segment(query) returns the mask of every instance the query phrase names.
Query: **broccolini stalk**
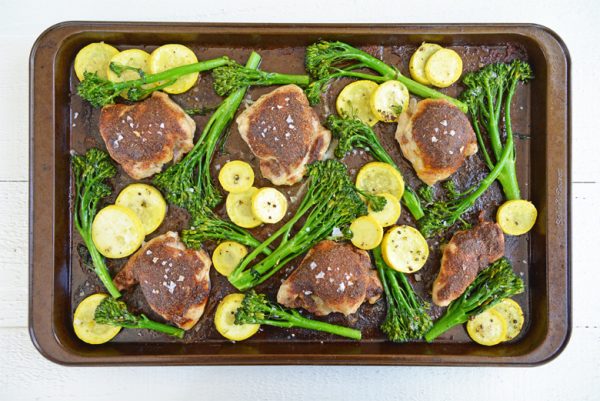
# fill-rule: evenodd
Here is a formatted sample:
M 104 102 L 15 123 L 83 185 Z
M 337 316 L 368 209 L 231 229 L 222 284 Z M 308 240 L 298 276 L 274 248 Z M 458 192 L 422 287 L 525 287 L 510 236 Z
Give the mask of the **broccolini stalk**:
M 327 120 L 327 126 L 332 132 L 333 136 L 339 140 L 335 153 L 336 157 L 341 158 L 348 152 L 355 148 L 360 148 L 368 151 L 377 160 L 388 164 L 400 171 L 398 167 L 392 158 L 382 145 L 374 131 L 368 125 L 357 119 L 344 119 L 334 115 L 330 115 Z M 402 199 L 403 204 L 408 208 L 415 220 L 419 220 L 424 214 L 419 200 L 410 187 L 405 183 L 405 190 Z
M 97 212 L 98 204 L 101 199 L 110 195 L 113 190 L 103 182 L 115 176 L 117 170 L 106 153 L 97 149 L 89 149 L 83 157 L 72 152 L 71 162 L 75 184 L 74 211 L 74 223 L 84 242 L 89 252 L 95 272 L 112 297 L 119 298 L 121 294 L 114 284 L 104 260 L 92 240 L 92 224 Z
M 220 96 L 226 96 L 240 88 L 250 86 L 265 86 L 295 84 L 305 88 L 309 83 L 309 76 L 303 75 L 283 74 L 258 70 L 242 66 L 236 63 L 214 69 L 212 73 L 214 81 L 213 86 L 216 93 Z
M 294 327 L 325 332 L 357 340 L 361 340 L 361 334 L 360 330 L 352 329 L 347 327 L 339 326 L 320 321 L 309 319 L 301 315 L 297 310 L 285 308 L 278 304 L 273 303 L 268 300 L 264 294 L 257 294 L 254 290 L 246 293 L 241 305 L 238 309 L 235 316 L 235 324 L 261 324 L 284 328 L 292 328 Z
M 451 302 L 447 309 L 446 313 L 437 321 L 425 336 L 426 341 L 430 342 L 454 326 L 465 323 L 469 318 L 478 314 L 491 307 L 503 299 L 523 292 L 524 286 L 523 280 L 514 274 L 511 263 L 505 258 L 501 258 L 480 272 L 472 283 L 459 298 Z
M 482 154 L 487 165 L 491 171 L 494 167 L 494 158 L 498 162 L 503 149 L 501 134 L 502 111 L 504 105 L 504 127 L 507 139 L 513 136 L 511 120 L 511 104 L 518 82 L 526 82 L 533 77 L 530 65 L 520 60 L 515 60 L 508 64 L 499 63 L 488 65 L 478 71 L 469 73 L 465 77 L 463 82 L 468 88 L 460 97 L 467 104 Z M 516 155 L 513 146 L 507 161 L 497 178 L 501 185 L 506 196 L 509 200 L 520 199 L 520 191 L 516 174 Z M 483 136 L 482 129 L 487 133 L 492 154 L 488 153 Z
M 359 63 L 377 72 L 387 80 L 395 79 L 403 83 L 411 93 L 424 98 L 444 99 L 460 108 L 463 112 L 467 112 L 467 106 L 462 102 L 458 100 L 417 82 L 401 74 L 398 69 L 389 65 L 367 53 L 342 42 L 321 41 L 307 47 L 305 63 L 307 70 L 314 80 L 318 80 L 327 77 L 336 72 L 340 65 L 350 62 L 355 63 Z
M 182 238 L 187 247 L 197 249 L 207 240 L 219 241 L 228 240 L 234 241 L 253 248 L 260 246 L 261 242 L 254 237 L 246 230 L 236 225 L 231 222 L 220 218 L 207 206 L 203 205 L 197 212 L 194 217 L 191 228 L 187 230 L 183 230 Z M 266 255 L 271 253 L 270 248 L 264 248 L 262 252 Z
M 329 237 L 335 227 L 343 228 L 348 225 L 357 217 L 367 213 L 367 208 L 349 177 L 345 166 L 340 161 L 332 160 L 318 161 L 308 166 L 307 190 L 294 216 L 284 225 L 250 253 L 244 259 L 229 277 L 230 283 L 238 289 L 243 291 L 253 287 L 265 281 L 293 259 L 304 253 L 319 241 Z M 269 255 L 259 262 L 250 267 L 253 260 L 278 238 L 282 238 L 275 250 Z M 295 224 L 305 215 L 306 219 L 300 229 L 292 236 L 291 231 Z
M 78 85 L 77 90 L 79 96 L 88 101 L 95 107 L 101 107 L 105 105 L 114 103 L 114 99 L 120 95 L 123 91 L 127 91 L 128 100 L 139 101 L 152 92 L 161 89 L 174 83 L 180 77 L 192 73 L 206 71 L 232 63 L 230 59 L 226 57 L 218 58 L 185 65 L 166 70 L 155 74 L 141 74 L 139 79 L 120 82 L 114 82 L 101 78 L 95 73 L 85 72 L 83 81 Z M 112 63 L 110 68 L 118 74 L 125 70 L 124 66 Z M 158 83 L 162 81 L 158 86 L 149 84 Z
M 103 324 L 122 327 L 132 329 L 147 329 L 167 334 L 174 337 L 183 338 L 185 331 L 182 329 L 150 320 L 143 314 L 139 315 L 135 315 L 129 312 L 125 303 L 117 300 L 111 297 L 106 297 L 96 308 L 94 320 L 98 323 Z
M 222 195 L 214 185 L 210 173 L 210 164 L 219 140 L 226 127 L 230 124 L 246 92 L 247 87 L 243 87 L 234 92 L 224 100 L 211 117 L 194 147 L 180 162 L 172 165 L 164 171 L 155 176 L 153 183 L 161 189 L 170 203 L 187 209 L 192 216 L 200 212 L 204 204 L 212 208 L 221 203 Z M 250 56 L 247 63 L 247 68 L 258 68 L 262 57 L 254 52 Z
M 425 206 L 424 213 L 424 217 L 418 221 L 419 229 L 422 234 L 427 238 L 438 234 L 450 227 L 458 221 L 462 219 L 462 215 L 473 206 L 475 202 L 489 187 L 497 178 L 511 154 L 513 150 L 513 140 L 512 135 L 507 137 L 506 143 L 498 162 L 492 170 L 480 183 L 477 187 L 474 186 L 462 194 L 458 197 L 453 197 L 445 201 L 435 201 Z
M 389 339 L 395 342 L 403 342 L 421 339 L 428 331 L 432 326 L 432 320 L 425 310 L 430 306 L 415 294 L 406 277 L 403 273 L 395 271 L 388 267 L 383 259 L 380 246 L 373 250 L 374 259 L 376 267 L 385 292 L 387 307 L 386 318 L 380 327 Z

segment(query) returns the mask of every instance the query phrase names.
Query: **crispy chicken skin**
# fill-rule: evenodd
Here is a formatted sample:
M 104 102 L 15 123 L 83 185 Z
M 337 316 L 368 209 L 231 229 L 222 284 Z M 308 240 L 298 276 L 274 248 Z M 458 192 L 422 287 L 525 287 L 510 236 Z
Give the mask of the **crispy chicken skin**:
M 240 114 L 236 121 L 241 136 L 248 145 L 253 154 L 260 159 L 260 168 L 262 175 L 276 185 L 293 185 L 301 180 L 305 172 L 305 166 L 317 160 L 322 160 L 329 146 L 331 139 L 331 133 L 321 125 L 317 115 L 311 107 L 302 89 L 295 85 L 286 85 L 260 97 L 253 105 Z
M 464 163 L 466 158 L 476 153 L 478 148 L 475 134 L 466 115 L 455 106 L 444 100 L 425 99 L 415 104 L 412 100 L 407 111 L 401 114 L 397 125 L 396 137 L 403 154 L 412 164 L 419 178 L 428 185 L 433 185 L 438 181 L 446 179 L 460 168 Z
M 161 171 L 163 165 L 171 161 L 176 162 L 193 147 L 193 139 L 196 127 L 194 120 L 186 114 L 182 108 L 175 103 L 164 93 L 155 90 L 150 98 L 133 105 L 116 104 L 104 106 L 101 111 L 100 122 L 100 133 L 112 158 L 121 165 L 124 171 L 131 177 L 135 179 L 143 179 Z
M 503 256 L 505 247 L 503 232 L 498 224 L 490 222 L 482 222 L 471 229 L 456 232 L 448 244 L 444 247 L 439 274 L 434 281 L 432 295 L 434 303 L 439 306 L 446 306 L 452 301 L 459 297 L 474 280 L 479 271 Z
M 202 315 L 208 300 L 210 289 L 210 281 L 209 272 L 211 264 L 211 260 L 205 251 L 187 249 L 176 232 L 169 232 L 154 238 L 148 242 L 130 258 L 123 268 L 114 278 L 114 282 L 119 290 L 124 290 L 139 283 L 146 299 L 151 308 L 165 319 L 183 329 L 189 330 L 196 324 Z
M 318 316 L 324 316 L 334 312 L 339 312 L 345 315 L 354 314 L 365 300 L 372 304 L 381 298 L 382 286 L 375 270 L 371 269 L 371 261 L 367 252 L 358 249 L 347 243 L 339 243 L 328 240 L 324 240 L 313 247 L 304 258 L 299 266 L 281 285 L 277 295 L 277 302 L 291 308 L 302 308 Z

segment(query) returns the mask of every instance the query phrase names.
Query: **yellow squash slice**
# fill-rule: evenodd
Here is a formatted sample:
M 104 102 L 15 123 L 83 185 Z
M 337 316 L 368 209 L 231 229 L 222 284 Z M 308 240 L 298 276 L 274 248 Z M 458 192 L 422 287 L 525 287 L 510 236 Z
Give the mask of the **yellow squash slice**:
M 441 49 L 430 56 L 425 65 L 425 73 L 428 80 L 435 86 L 442 88 L 448 87 L 457 81 L 460 77 L 462 73 L 463 65 L 461 57 L 454 51 L 450 49 Z
M 229 217 L 234 224 L 244 228 L 253 228 L 258 226 L 263 222 L 255 216 L 252 210 L 252 198 L 258 190 L 256 187 L 252 187 L 243 193 L 229 193 L 226 200 L 226 210 Z
M 537 218 L 537 210 L 531 202 L 524 200 L 510 200 L 501 205 L 497 212 L 496 220 L 505 234 L 516 236 L 524 234 L 530 231 L 533 227 Z
M 155 74 L 170 69 L 184 65 L 196 63 L 199 62 L 194 52 L 186 46 L 178 44 L 168 44 L 155 49 L 151 54 L 148 63 L 150 73 Z M 172 94 L 180 94 L 185 92 L 194 86 L 200 73 L 196 72 L 195 73 L 187 74 L 180 77 L 172 84 L 162 89 L 166 92 Z
M 258 190 L 252 197 L 252 212 L 258 219 L 265 223 L 273 224 L 282 220 L 287 212 L 288 202 L 285 196 L 275 188 L 266 187 Z
M 236 160 L 225 163 L 219 172 L 218 180 L 225 191 L 232 193 L 241 193 L 246 191 L 251 188 L 254 182 L 254 173 L 252 167 L 246 162 L 239 160 Z
M 409 100 L 409 92 L 406 86 L 400 82 L 395 80 L 392 80 L 381 83 L 373 93 L 370 100 L 370 106 L 373 113 L 378 120 L 385 122 L 396 122 L 401 113 L 406 110 Z
M 73 326 L 75 333 L 79 339 L 89 344 L 102 344 L 108 342 L 120 332 L 122 327 L 96 323 L 95 318 L 95 312 L 98 305 L 109 295 L 100 293 L 91 295 L 84 299 L 78 306 L 75 311 L 73 319 Z
M 258 324 L 249 324 L 235 325 L 235 314 L 241 305 L 244 298 L 244 294 L 237 293 L 235 294 L 231 294 L 222 299 L 217 308 L 215 314 L 214 321 L 217 331 L 224 337 L 232 341 L 240 341 L 245 340 L 257 333 L 260 327 Z
M 383 239 L 382 244 L 382 255 L 387 265 L 393 269 L 405 273 L 413 273 L 421 269 L 426 262 L 429 255 L 429 248 L 425 239 L 418 230 L 413 227 L 405 225 L 396 226 L 388 230 Z
M 491 308 L 496 312 L 503 316 L 507 324 L 507 330 L 506 335 L 503 341 L 508 341 L 513 339 L 519 335 L 524 323 L 524 314 L 519 304 L 510 298 L 506 298 Z
M 140 70 L 144 73 L 148 73 L 148 60 L 151 54 L 139 49 L 128 49 L 117 54 L 112 57 L 109 62 L 106 73 L 109 80 L 113 82 L 120 82 L 132 80 L 136 80 L 140 78 L 140 73 L 136 71 L 128 69 L 118 74 L 113 71 L 110 67 L 110 63 L 120 64 L 120 65 L 134 68 Z M 127 90 L 125 90 L 120 94 L 123 98 L 128 99 L 127 94 Z
M 467 331 L 470 337 L 479 344 L 487 346 L 493 346 L 505 340 L 507 331 L 507 325 L 506 321 L 502 315 L 492 308 L 491 308 L 473 317 L 466 325 Z
M 230 275 L 248 253 L 247 248 L 242 244 L 232 241 L 225 241 L 218 245 L 212 255 L 212 261 L 215 268 L 219 273 L 226 277 Z
M 145 235 L 152 233 L 160 226 L 164 219 L 167 211 L 167 205 L 161 193 L 154 187 L 146 184 L 136 183 L 128 186 L 121 191 L 115 202 L 116 205 L 125 207 L 131 209 L 139 218 L 144 228 Z
M 397 199 L 401 199 L 404 192 L 404 181 L 402 176 L 399 171 L 387 163 L 379 162 L 371 162 L 364 165 L 360 170 L 356 179 L 356 187 L 362 191 L 375 195 L 381 193 L 388 193 L 397 198 Z
M 107 77 L 107 68 L 112 57 L 120 52 L 114 47 L 103 42 L 99 42 L 97 43 L 92 43 L 86 46 L 79 51 L 75 58 L 74 67 L 76 75 L 81 82 L 84 78 L 84 72 L 95 73 L 101 78 L 106 79 Z
M 350 83 L 342 89 L 336 101 L 336 107 L 338 114 L 344 118 L 356 118 L 371 126 L 375 125 L 378 121 L 371 108 L 370 101 L 372 95 L 378 87 L 378 84 L 367 80 L 361 80 Z
M 368 215 L 359 217 L 352 222 L 350 226 L 350 230 L 353 235 L 351 241 L 353 245 L 360 249 L 367 250 L 374 249 L 381 243 L 383 236 L 383 229 L 380 223 L 373 217 Z
M 399 218 L 401 214 L 401 208 L 400 201 L 394 196 L 388 193 L 381 193 L 376 195 L 382 197 L 386 198 L 386 203 L 382 211 L 376 212 L 371 209 L 370 204 L 368 210 L 368 214 L 374 218 L 380 223 L 382 227 L 387 227 L 395 224 Z
M 422 84 L 426 85 L 430 85 L 431 83 L 427 78 L 425 71 L 425 65 L 430 56 L 442 48 L 441 46 L 436 44 L 430 43 L 423 43 L 415 52 L 412 56 L 409 63 L 409 70 L 411 75 L 413 79 Z
M 107 258 L 121 258 L 129 256 L 139 248 L 143 241 L 145 235 L 145 231 L 142 223 L 137 215 L 130 209 L 122 206 L 110 205 L 99 211 L 92 224 L 92 239 L 99 252 Z

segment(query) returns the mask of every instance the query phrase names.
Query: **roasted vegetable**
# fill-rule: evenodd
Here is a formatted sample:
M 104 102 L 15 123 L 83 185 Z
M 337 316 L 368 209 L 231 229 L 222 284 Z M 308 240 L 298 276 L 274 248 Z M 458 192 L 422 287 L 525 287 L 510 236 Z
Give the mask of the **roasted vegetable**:
M 527 82 L 533 78 L 531 67 L 527 62 L 515 60 L 508 64 L 499 63 L 487 65 L 478 71 L 467 74 L 462 81 L 469 88 L 461 94 L 461 99 L 468 105 L 468 109 L 484 160 L 490 170 L 499 164 L 503 153 L 503 149 L 509 148 L 510 152 L 507 159 L 497 177 L 508 200 L 520 199 L 520 192 L 515 169 L 516 157 L 513 142 L 513 135 L 511 117 L 511 104 L 518 82 Z M 487 133 L 492 154 L 488 152 L 483 134 Z M 504 146 L 501 139 L 502 127 L 506 135 Z
M 100 324 L 109 325 L 132 329 L 147 329 L 167 334 L 175 337 L 182 338 L 185 332 L 182 329 L 150 320 L 144 314 L 136 315 L 129 312 L 125 303 L 117 300 L 111 297 L 108 297 L 100 302 L 95 312 L 95 321 Z
M 245 294 L 244 298 L 235 316 L 235 324 L 259 324 L 269 325 L 282 328 L 291 328 L 296 327 L 305 329 L 325 332 L 357 340 L 361 339 L 361 331 L 320 321 L 309 319 L 301 315 L 297 310 L 285 308 L 278 304 L 270 302 L 264 294 L 258 294 L 253 290 Z
M 425 337 L 426 341 L 430 342 L 454 326 L 465 323 L 471 317 L 477 315 L 496 304 L 503 299 L 523 292 L 524 286 L 523 280 L 514 274 L 511 263 L 505 258 L 501 258 L 480 272 L 472 283 L 459 298 L 453 301 L 448 307 L 445 314 L 438 320 L 434 324 Z
M 148 67 L 150 74 L 156 74 L 182 66 L 198 64 L 198 60 L 194 52 L 189 48 L 180 44 L 168 44 L 156 48 L 151 54 L 148 60 Z M 158 82 L 158 85 L 162 86 L 164 92 L 171 94 L 180 94 L 186 92 L 196 84 L 199 74 L 198 70 L 185 74 L 181 75 L 175 79 L 172 78 L 162 82 Z M 163 85 L 167 82 L 171 82 L 167 86 Z
M 431 318 L 426 311 L 429 305 L 416 295 L 404 274 L 389 268 L 383 260 L 381 248 L 377 247 L 373 251 L 375 263 L 381 281 L 383 286 L 387 305 L 387 310 L 385 319 L 380 328 L 389 339 L 395 342 L 403 342 L 421 339 L 432 326 L 432 322 Z
M 335 153 L 336 157 L 341 158 L 347 153 L 355 148 L 366 149 L 377 160 L 391 165 L 399 171 L 398 167 L 387 151 L 383 147 L 376 134 L 369 126 L 358 120 L 354 119 L 343 119 L 337 116 L 332 115 L 327 118 L 327 126 L 332 132 L 333 136 L 339 140 Z M 423 215 L 423 211 L 419 199 L 412 190 L 411 188 L 404 184 L 404 191 L 402 195 L 402 201 L 416 220 L 420 219 Z M 389 193 L 389 189 L 382 192 Z
M 90 149 L 83 156 L 72 153 L 71 163 L 75 182 L 74 213 L 74 223 L 86 246 L 93 262 L 94 270 L 111 296 L 117 298 L 121 295 L 113 282 L 104 260 L 94 243 L 92 239 L 92 225 L 97 212 L 98 204 L 102 198 L 109 196 L 112 192 L 110 187 L 103 182 L 108 179 L 114 177 L 117 170 L 106 153 L 97 149 Z

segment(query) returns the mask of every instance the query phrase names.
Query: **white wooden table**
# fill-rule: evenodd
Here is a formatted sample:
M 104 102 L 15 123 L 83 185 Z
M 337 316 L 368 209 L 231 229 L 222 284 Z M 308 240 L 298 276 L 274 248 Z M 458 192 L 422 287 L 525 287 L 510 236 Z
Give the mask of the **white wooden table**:
M 487 400 L 600 400 L 600 316 L 596 304 L 600 270 L 594 251 L 598 247 L 600 178 L 599 150 L 600 144 L 598 100 L 596 91 L 600 91 L 600 8 L 596 0 L 566 2 L 551 0 L 530 3 L 522 0 L 507 0 L 494 4 L 478 0 L 432 1 L 386 1 L 378 5 L 372 0 L 364 7 L 356 0 L 286 2 L 282 0 L 255 1 L 221 0 L 203 5 L 201 1 L 168 2 L 155 0 L 133 5 L 121 0 L 80 1 L 75 4 L 65 0 L 30 2 L 22 1 L 3 2 L 0 33 L 0 226 L 3 230 L 0 242 L 0 400 L 107 400 L 132 396 L 139 400 L 179 399 L 197 397 L 205 400 L 228 399 L 252 399 L 281 400 L 286 398 L 327 400 L 350 399 L 371 399 L 446 400 L 483 398 Z M 572 57 L 573 162 L 572 166 L 573 278 L 573 329 L 570 343 L 563 354 L 549 364 L 536 368 L 427 368 L 405 367 L 214 367 L 78 368 L 58 366 L 44 359 L 33 347 L 27 331 L 28 221 L 28 55 L 35 38 L 47 27 L 62 20 L 112 20 L 258 22 L 536 22 L 554 29 L 566 42 Z

